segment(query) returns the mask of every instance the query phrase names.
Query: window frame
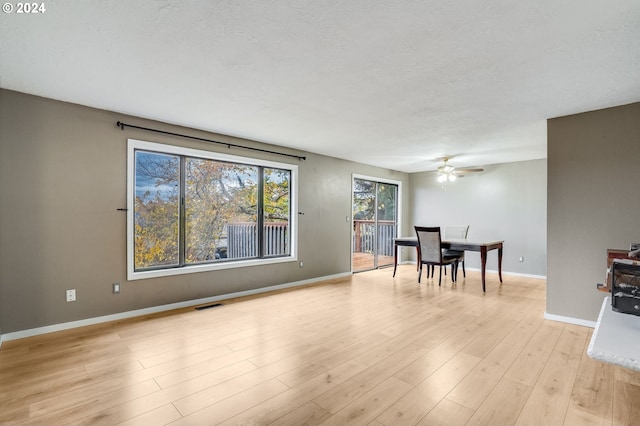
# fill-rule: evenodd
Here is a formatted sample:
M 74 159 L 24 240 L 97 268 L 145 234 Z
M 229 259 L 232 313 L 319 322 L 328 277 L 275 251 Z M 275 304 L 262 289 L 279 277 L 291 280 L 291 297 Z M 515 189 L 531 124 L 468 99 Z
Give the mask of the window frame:
M 298 166 L 293 164 L 276 162 L 267 160 L 233 155 L 173 145 L 144 141 L 133 139 L 128 139 L 127 150 L 127 280 L 134 280 L 179 275 L 202 272 L 290 262 L 297 262 L 298 230 Z M 135 150 L 140 150 L 218 161 L 239 163 L 254 166 L 286 170 L 290 171 L 290 211 L 289 234 L 290 254 L 285 256 L 256 258 L 219 262 L 193 264 L 177 267 L 173 266 L 140 271 L 136 271 L 134 262 L 135 252 L 135 186 L 136 182 L 135 167 Z

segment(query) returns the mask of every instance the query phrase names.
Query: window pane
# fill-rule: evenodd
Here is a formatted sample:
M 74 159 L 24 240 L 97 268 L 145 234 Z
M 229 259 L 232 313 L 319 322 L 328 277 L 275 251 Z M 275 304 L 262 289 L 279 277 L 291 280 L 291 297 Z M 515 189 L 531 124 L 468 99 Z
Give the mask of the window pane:
M 187 158 L 185 162 L 186 171 L 185 194 L 185 241 L 186 249 L 185 262 L 189 264 L 204 262 L 221 261 L 228 259 L 252 258 L 258 256 L 257 243 L 257 167 L 228 163 L 212 160 L 193 158 Z
M 392 265 L 394 253 L 393 250 L 394 246 L 393 241 L 397 236 L 397 226 L 396 222 L 397 216 L 396 208 L 397 200 L 397 186 L 392 184 L 378 183 L 377 200 L 377 247 L 378 261 L 377 266 Z
M 179 172 L 180 162 L 177 156 L 140 151 L 135 152 L 135 202 L 134 206 L 135 252 L 134 266 L 136 270 L 161 266 L 173 266 L 179 264 Z
M 290 186 L 291 172 L 288 170 L 264 168 L 263 184 L 264 192 L 263 202 L 264 204 L 264 224 L 265 256 L 277 256 L 286 255 L 290 254 L 289 235 L 290 209 Z
M 354 270 L 360 271 L 375 268 L 375 252 L 374 254 L 376 232 L 375 231 L 375 220 L 376 182 L 363 179 L 354 179 L 353 184 L 353 237 L 352 246 Z

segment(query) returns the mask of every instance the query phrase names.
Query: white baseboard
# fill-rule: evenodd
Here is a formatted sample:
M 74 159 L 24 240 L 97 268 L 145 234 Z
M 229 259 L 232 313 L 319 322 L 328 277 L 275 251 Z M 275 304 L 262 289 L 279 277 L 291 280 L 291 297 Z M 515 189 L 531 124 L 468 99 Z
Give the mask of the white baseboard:
M 566 323 L 593 328 L 597 325 L 595 321 L 589 321 L 577 318 L 563 316 L 552 314 L 550 314 L 545 311 L 544 316 L 545 319 L 560 322 Z
M 503 271 L 503 275 L 511 276 L 515 276 L 536 279 L 545 280 L 548 278 L 544 275 L 540 275 L 528 274 L 513 272 L 507 272 Z
M 209 297 L 147 308 L 80 320 L 8 333 L 0 336 L 0 346 L 2 341 L 9 341 L 59 331 L 129 318 L 172 310 L 235 298 L 263 293 L 277 290 L 306 285 L 328 280 L 352 276 L 352 272 L 344 273 L 310 279 L 272 286 L 256 289 Z
M 503 275 L 513 276 L 517 276 L 529 278 L 540 279 L 546 280 L 547 277 L 543 275 L 538 275 L 519 273 L 516 272 L 502 271 Z M 480 272 L 481 268 L 465 267 L 465 270 L 470 271 L 476 271 Z M 404 261 L 398 264 L 411 264 L 415 265 L 416 261 L 409 260 L 411 261 Z M 498 274 L 498 270 L 493 270 L 487 269 L 485 273 Z
M 546 276 L 542 275 L 538 275 L 519 273 L 515 272 L 505 271 L 503 269 L 502 274 L 504 276 L 516 276 L 528 278 L 541 279 L 546 279 Z M 480 272 L 482 270 L 479 268 L 472 268 L 466 267 L 465 269 L 467 270 Z M 497 270 L 492 270 L 488 269 L 487 268 L 486 273 L 496 274 L 497 276 L 498 272 Z

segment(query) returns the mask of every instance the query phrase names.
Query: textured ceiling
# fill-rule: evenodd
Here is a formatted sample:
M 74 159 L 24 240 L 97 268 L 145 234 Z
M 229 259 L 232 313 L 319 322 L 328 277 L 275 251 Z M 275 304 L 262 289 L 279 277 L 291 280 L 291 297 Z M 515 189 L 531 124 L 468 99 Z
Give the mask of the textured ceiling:
M 554 117 L 640 101 L 640 0 L 545 0 L 531 1 L 351 0 L 347 1 L 257 0 L 219 1 L 138 0 L 46 1 L 44 13 L 34 15 L 0 13 L 0 84 L 3 88 L 294 148 L 408 172 L 434 170 L 438 156 L 452 155 L 454 166 L 474 166 L 546 157 L 546 119 Z

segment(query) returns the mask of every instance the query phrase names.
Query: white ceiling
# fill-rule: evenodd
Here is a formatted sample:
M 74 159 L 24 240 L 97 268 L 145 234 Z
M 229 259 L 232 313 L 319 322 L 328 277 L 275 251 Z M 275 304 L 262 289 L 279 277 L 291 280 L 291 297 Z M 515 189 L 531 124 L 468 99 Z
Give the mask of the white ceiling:
M 45 1 L 46 12 L 32 15 L 0 13 L 0 86 L 8 89 L 318 153 L 406 172 L 434 170 L 438 156 L 452 155 L 454 166 L 476 166 L 546 157 L 546 119 L 554 117 L 640 101 L 640 0 L 443 1 L 439 0 L 241 0 L 233 1 L 129 0 Z

